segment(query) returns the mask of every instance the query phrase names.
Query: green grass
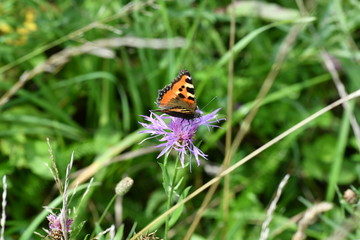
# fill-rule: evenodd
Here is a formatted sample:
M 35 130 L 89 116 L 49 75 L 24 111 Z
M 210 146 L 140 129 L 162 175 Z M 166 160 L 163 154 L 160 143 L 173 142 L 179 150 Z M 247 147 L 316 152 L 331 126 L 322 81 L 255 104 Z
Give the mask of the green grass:
M 212 1 L 135 1 L 130 3 L 122 1 L 24 1 L 4 0 L 0 4 L 0 176 L 7 175 L 7 194 L 5 239 L 40 239 L 33 231 L 46 235 L 42 228 L 48 228 L 44 206 L 50 207 L 55 214 L 62 208 L 60 194 L 46 164 L 51 164 L 46 138 L 50 139 L 57 168 L 63 182 L 72 151 L 75 156 L 70 178 L 71 186 L 79 185 L 74 196 L 69 189 L 70 217 L 74 218 L 72 239 L 87 239 L 116 224 L 117 239 L 129 239 L 168 210 L 169 195 L 176 199 L 169 205 L 175 205 L 179 199 L 185 199 L 186 204 L 176 209 L 170 220 L 169 239 L 183 239 L 193 223 L 199 220 L 191 239 L 260 239 L 261 225 L 265 221 L 267 210 L 283 177 L 289 172 L 291 178 L 283 190 L 269 227 L 269 239 L 290 239 L 298 229 L 298 216 L 316 203 L 326 201 L 333 204 L 333 208 L 320 216 L 304 230 L 309 239 L 325 239 L 334 235 L 338 229 L 349 229 L 344 237 L 335 239 L 360 239 L 359 226 L 348 227 L 347 222 L 358 222 L 358 211 L 355 203 L 347 203 L 341 196 L 346 189 L 358 190 L 360 175 L 359 141 L 350 122 L 351 115 L 359 119 L 359 99 L 349 101 L 349 111 L 340 105 L 320 116 L 243 164 L 239 161 L 296 124 L 340 98 L 333 74 L 337 74 L 348 94 L 360 89 L 359 49 L 360 5 L 359 1 L 276 1 L 276 9 L 268 2 L 241 1 L 236 10 L 235 48 L 229 50 L 231 11 L 225 11 L 230 2 Z M 138 121 L 144 121 L 140 115 L 149 115 L 149 110 L 156 109 L 157 91 L 172 81 L 181 69 L 189 70 L 193 78 L 199 108 L 207 114 L 221 107 L 219 119 L 231 114 L 233 120 L 220 122 L 221 128 L 210 129 L 198 128 L 194 143 L 208 155 L 208 160 L 202 160 L 200 168 L 193 164 L 191 173 L 188 166 L 176 172 L 181 184 L 174 186 L 173 178 L 176 158 L 170 155 L 164 170 L 164 158 L 156 158 L 161 149 L 151 150 L 159 143 L 155 138 L 138 144 L 149 135 L 138 133 L 143 130 Z M 179 37 L 184 40 L 182 47 L 168 47 L 162 42 L 161 47 L 103 46 L 96 54 L 88 50 L 68 58 L 58 65 L 50 60 L 62 51 L 73 47 L 72 54 L 87 42 L 132 36 L 136 39 L 165 39 Z M 217 178 L 206 170 L 210 166 L 220 167 L 229 151 L 225 144 L 225 136 L 231 123 L 233 151 L 230 165 L 239 164 L 229 175 L 230 197 L 226 193 L 222 177 L 202 216 L 195 216 L 209 190 L 201 186 L 211 187 Z M 126 176 L 132 177 L 134 184 L 127 194 L 113 202 L 116 184 Z M 234 57 L 233 109 L 227 109 L 229 70 L 232 53 Z M 149 233 L 157 230 L 156 236 L 165 238 L 165 218 L 155 222 Z M 326 68 L 322 54 L 326 52 L 336 68 L 332 71 Z M 257 106 L 256 99 L 264 84 L 272 85 Z M 245 131 L 243 123 L 250 128 L 239 143 L 235 138 L 240 131 Z M 49 72 L 33 70 L 45 63 Z M 170 194 L 164 191 L 166 184 L 176 190 Z M 26 82 L 18 81 L 26 72 L 30 74 Z M 110 53 L 114 56 L 109 58 L 102 57 Z M 294 28 L 299 26 L 300 30 L 294 33 Z M 254 118 L 249 120 L 249 114 L 254 114 Z M 88 186 L 87 195 L 81 199 Z M 87 186 L 93 176 L 93 184 Z

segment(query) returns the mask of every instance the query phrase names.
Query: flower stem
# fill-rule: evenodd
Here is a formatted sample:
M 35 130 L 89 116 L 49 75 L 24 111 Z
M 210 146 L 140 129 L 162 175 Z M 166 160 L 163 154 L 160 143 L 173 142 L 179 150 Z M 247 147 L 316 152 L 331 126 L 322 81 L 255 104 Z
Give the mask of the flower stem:
M 175 168 L 173 178 L 171 182 L 170 190 L 168 194 L 167 209 L 168 211 L 172 206 L 172 201 L 174 189 L 176 185 L 177 184 L 175 184 L 178 171 L 179 158 L 177 155 L 175 163 Z M 168 238 L 168 234 L 170 227 L 170 223 L 169 223 L 171 215 L 169 215 L 166 217 L 165 224 L 165 228 L 164 239 L 166 240 L 170 239 Z

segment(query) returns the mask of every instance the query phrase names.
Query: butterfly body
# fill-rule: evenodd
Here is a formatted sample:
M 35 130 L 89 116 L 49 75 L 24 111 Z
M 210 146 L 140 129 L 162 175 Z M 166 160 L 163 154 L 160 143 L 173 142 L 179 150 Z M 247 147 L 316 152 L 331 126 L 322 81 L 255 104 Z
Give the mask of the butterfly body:
M 165 113 L 171 116 L 177 117 L 185 119 L 193 119 L 201 116 L 199 112 L 197 111 L 197 107 L 195 95 L 194 88 L 190 74 L 187 70 L 182 70 L 179 74 L 170 84 L 166 86 L 161 90 L 159 90 L 157 102 L 159 109 L 154 111 Z

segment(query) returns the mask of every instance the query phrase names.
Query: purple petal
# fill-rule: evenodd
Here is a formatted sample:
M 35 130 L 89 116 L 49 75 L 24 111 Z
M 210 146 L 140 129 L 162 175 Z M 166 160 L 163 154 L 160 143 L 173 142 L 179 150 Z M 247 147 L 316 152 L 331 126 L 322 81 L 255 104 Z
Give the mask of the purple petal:
M 171 148 L 171 146 L 168 146 L 164 148 L 157 157 L 157 159 L 161 157 L 163 155 L 168 152 L 170 152 Z
M 163 148 L 157 158 L 170 153 L 172 149 L 176 150 L 178 153 L 182 167 L 185 167 L 185 157 L 189 152 L 190 160 L 193 155 L 198 165 L 200 165 L 199 156 L 207 160 L 207 155 L 205 154 L 193 144 L 193 138 L 199 126 L 203 125 L 209 128 L 212 127 L 218 127 L 217 125 L 213 125 L 213 123 L 219 123 L 222 119 L 217 119 L 217 114 L 220 109 L 217 109 L 209 114 L 189 120 L 165 115 L 165 114 L 158 115 L 152 112 L 151 112 L 150 116 L 142 116 L 147 123 L 139 122 L 142 127 L 147 128 L 140 133 L 152 134 L 152 136 L 143 140 L 142 142 L 151 138 L 158 137 L 161 144 L 157 145 L 156 148 L 163 147 Z

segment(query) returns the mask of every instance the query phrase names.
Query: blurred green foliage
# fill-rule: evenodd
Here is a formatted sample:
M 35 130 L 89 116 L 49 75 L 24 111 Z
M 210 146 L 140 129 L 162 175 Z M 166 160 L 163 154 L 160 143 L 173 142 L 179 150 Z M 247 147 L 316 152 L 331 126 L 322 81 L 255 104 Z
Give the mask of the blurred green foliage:
M 233 99 L 234 109 L 227 109 L 227 94 L 231 8 L 228 1 L 92 1 L 25 1 L 5 0 L 0 3 L 0 97 L 11 89 L 25 72 L 29 72 L 62 50 L 100 39 L 130 36 L 144 39 L 181 37 L 186 41 L 182 47 L 163 49 L 127 47 L 101 49 L 102 53 L 112 52 L 114 57 L 106 58 L 91 52 L 69 58 L 62 66 L 50 72 L 40 72 L 24 84 L 0 109 L 0 176 L 8 175 L 8 193 L 6 239 L 34 239 L 33 231 L 42 232 L 41 227 L 47 227 L 46 219 L 42 216 L 37 224 L 29 224 L 59 195 L 46 163 L 50 165 L 50 156 L 46 138 L 50 139 L 56 163 L 62 179 L 73 150 L 75 154 L 73 179 L 95 162 L 103 164 L 94 174 L 94 185 L 85 200 L 81 202 L 82 190 L 73 197 L 69 208 L 77 207 L 74 225 L 82 227 L 76 240 L 93 233 L 97 221 L 113 196 L 116 184 L 124 176 L 131 176 L 136 183 L 123 200 L 123 227 L 118 234 L 127 236 L 131 230 L 136 232 L 165 211 L 166 197 L 162 187 L 162 179 L 157 150 L 141 153 L 142 149 L 151 149 L 156 140 L 138 144 L 147 135 L 139 134 L 141 117 L 154 108 L 158 90 L 171 81 L 180 69 L 188 69 L 193 76 L 199 107 L 206 113 L 220 107 L 222 117 L 232 110 L 233 122 L 224 122 L 223 127 L 209 133 L 207 129 L 199 129 L 196 138 L 197 145 L 210 157 L 198 167 L 182 169 L 179 173 L 183 180 L 182 193 L 186 186 L 192 186 L 190 193 L 213 177 L 204 171 L 204 164 L 221 165 L 225 154 L 225 134 L 228 124 L 232 124 L 234 135 L 249 111 L 280 50 L 281 45 L 292 27 L 302 18 L 304 26 L 290 50 L 269 93 L 265 98 L 242 144 L 235 154 L 232 163 L 237 161 L 295 124 L 339 98 L 339 93 L 321 58 L 321 51 L 326 52 L 331 58 L 348 93 L 360 88 L 359 48 L 360 6 L 359 1 L 305 1 L 304 6 L 309 10 L 311 18 L 303 15 L 295 1 L 240 1 L 236 6 L 236 19 Z M 285 189 L 270 227 L 270 239 L 290 239 L 296 230 L 296 223 L 289 224 L 289 219 L 307 208 L 309 203 L 326 200 L 336 205 L 327 215 L 313 225 L 306 233 L 314 239 L 321 239 L 332 234 L 356 208 L 341 201 L 341 192 L 351 186 L 358 186 L 360 173 L 358 140 L 354 135 L 344 108 L 339 107 L 313 121 L 305 127 L 281 141 L 231 174 L 232 194 L 227 239 L 258 239 L 266 210 L 281 179 L 287 173 L 291 173 L 291 179 Z M 196 231 L 196 239 L 219 239 L 223 225 L 221 186 L 215 195 L 212 206 L 206 213 Z M 203 193 L 185 206 L 178 222 L 173 227 L 173 239 L 182 239 L 187 231 L 192 214 L 196 212 L 203 198 Z M 113 208 L 100 225 L 104 229 L 115 223 Z M 140 155 L 110 162 L 120 154 L 129 154 L 140 150 Z M 359 100 L 351 104 L 355 118 L 359 119 Z M 347 235 L 348 239 L 359 239 L 359 227 Z M 157 236 L 162 236 L 163 227 L 159 226 Z M 61 207 L 57 204 L 54 213 Z

